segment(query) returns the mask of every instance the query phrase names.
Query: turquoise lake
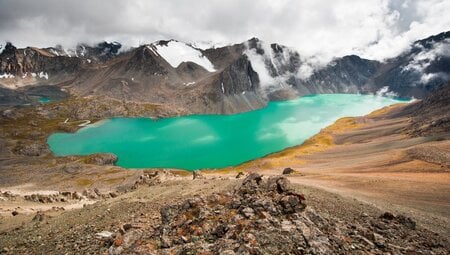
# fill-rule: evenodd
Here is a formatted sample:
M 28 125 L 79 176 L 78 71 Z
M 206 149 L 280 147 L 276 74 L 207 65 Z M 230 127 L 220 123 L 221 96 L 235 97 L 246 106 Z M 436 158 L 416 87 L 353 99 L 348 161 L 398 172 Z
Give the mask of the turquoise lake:
M 176 168 L 190 170 L 210 168 L 218 168 L 236 165 L 301 143 L 341 117 L 365 115 L 379 108 L 408 100 L 396 99 L 371 95 L 339 94 L 323 94 L 306 96 L 290 101 L 271 102 L 266 108 L 245 113 L 230 115 L 194 115 L 154 120 L 147 118 L 114 118 L 101 121 L 87 126 L 72 134 L 66 133 L 54 133 L 48 139 L 48 143 L 53 153 L 58 156 L 75 155 L 85 155 L 94 153 L 107 152 L 116 154 L 119 158 L 117 165 L 127 168 Z

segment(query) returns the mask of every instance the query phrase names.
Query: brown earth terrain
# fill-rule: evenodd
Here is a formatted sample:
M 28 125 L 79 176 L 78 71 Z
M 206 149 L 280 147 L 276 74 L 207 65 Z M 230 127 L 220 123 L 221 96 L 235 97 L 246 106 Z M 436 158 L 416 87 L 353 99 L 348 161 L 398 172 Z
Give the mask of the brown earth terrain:
M 280 173 L 282 168 L 288 166 L 297 171 L 291 178 L 291 181 L 302 185 L 315 187 L 372 204 L 384 210 L 392 210 L 414 216 L 421 223 L 436 231 L 450 236 L 450 135 L 446 133 L 428 137 L 411 137 L 403 132 L 410 121 L 406 117 L 391 118 L 376 112 L 368 116 L 351 119 L 341 119 L 331 126 L 325 129 L 302 146 L 295 147 L 239 166 L 239 169 L 276 175 Z M 401 110 L 406 105 L 398 105 L 390 108 L 390 114 Z
M 0 252 L 7 254 L 97 254 L 109 251 L 112 253 L 143 246 L 140 240 L 149 245 L 145 249 L 161 252 L 192 250 L 192 244 L 202 244 L 202 250 L 217 253 L 221 251 L 240 253 L 254 253 L 270 251 L 263 243 L 251 239 L 267 230 L 282 227 L 299 231 L 300 239 L 284 240 L 290 245 L 297 242 L 306 242 L 304 252 L 326 254 L 330 249 L 343 255 L 355 251 L 376 254 L 385 252 L 398 253 L 449 254 L 450 221 L 450 148 L 448 124 L 449 85 L 428 99 L 411 104 L 390 106 L 363 117 L 341 119 L 301 145 L 232 168 L 196 173 L 193 181 L 190 173 L 179 171 L 130 171 L 114 166 L 115 156 L 106 154 L 81 157 L 55 157 L 48 151 L 45 141 L 47 136 L 56 131 L 73 131 L 79 128 L 78 120 L 94 120 L 117 115 L 160 117 L 183 114 L 179 111 L 148 104 L 125 105 L 116 100 L 108 102 L 97 100 L 86 102 L 89 107 L 84 108 L 67 101 L 40 106 L 4 110 L 1 120 L 0 181 Z M 171 235 L 169 245 L 164 244 L 162 228 L 174 231 L 178 228 L 186 230 L 183 224 L 190 224 L 183 215 L 196 206 L 174 212 L 181 221 L 175 225 L 164 223 L 164 211 L 167 205 L 183 205 L 183 200 L 201 194 L 204 213 L 219 211 L 242 215 L 235 218 L 204 218 L 201 224 L 226 223 L 231 232 L 245 234 L 244 242 L 251 242 L 248 247 L 231 247 L 236 236 L 216 235 L 212 240 L 208 234 L 195 235 L 188 232 L 183 245 Z M 242 208 L 250 207 L 254 214 L 257 210 L 252 202 L 236 190 L 241 183 L 235 176 L 242 171 L 244 176 L 256 172 L 269 176 L 278 175 L 287 167 L 293 168 L 293 173 L 287 175 L 295 191 L 277 191 L 256 186 L 261 192 L 254 198 L 269 199 L 266 203 L 283 206 L 283 198 L 294 208 L 294 212 L 276 211 L 266 217 L 271 223 L 254 233 L 251 211 Z M 236 211 L 225 203 L 222 208 L 209 207 L 207 195 L 215 192 L 243 207 Z M 290 198 L 294 194 L 304 194 L 307 211 L 297 210 L 299 204 Z M 234 227 L 243 225 L 253 227 L 242 232 Z M 313 222 L 304 229 L 298 219 Z M 214 245 L 209 247 L 203 240 L 210 240 Z M 275 237 L 285 232 L 271 232 Z M 264 207 L 262 215 L 271 210 Z M 149 232 L 145 236 L 138 231 Z

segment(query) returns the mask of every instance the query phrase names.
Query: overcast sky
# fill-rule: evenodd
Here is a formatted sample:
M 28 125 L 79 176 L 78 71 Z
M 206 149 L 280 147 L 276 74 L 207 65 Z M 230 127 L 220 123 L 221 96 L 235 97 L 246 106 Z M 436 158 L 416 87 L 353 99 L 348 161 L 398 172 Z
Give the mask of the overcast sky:
M 238 43 L 253 37 L 257 37 L 267 42 L 276 42 L 295 48 L 305 57 L 315 57 L 323 62 L 334 56 L 356 54 L 369 58 L 381 60 L 396 55 L 408 47 L 412 41 L 445 31 L 450 30 L 450 0 L 278 0 L 109 0 L 0 0 L 0 41 L 10 41 L 17 46 L 22 47 L 32 45 L 42 47 L 60 44 L 66 47 L 72 47 L 80 42 L 92 43 L 104 40 L 115 40 L 129 46 L 136 46 L 145 42 L 172 38 L 188 42 L 209 41 L 224 43 Z

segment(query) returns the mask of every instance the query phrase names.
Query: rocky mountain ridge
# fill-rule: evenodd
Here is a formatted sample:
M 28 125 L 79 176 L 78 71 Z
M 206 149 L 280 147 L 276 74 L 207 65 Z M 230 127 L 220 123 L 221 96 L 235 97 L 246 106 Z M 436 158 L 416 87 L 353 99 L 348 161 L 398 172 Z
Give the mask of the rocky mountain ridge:
M 450 31 L 414 43 L 410 50 L 395 58 L 382 62 L 365 59 L 353 55 L 335 59 L 325 66 L 312 71 L 308 76 L 301 74 L 301 70 L 307 63 L 298 52 L 291 48 L 277 44 L 268 44 L 254 37 L 243 43 L 205 50 L 174 40 L 160 41 L 123 51 L 119 42 L 104 42 L 94 46 L 81 44 L 71 51 L 57 47 L 40 49 L 32 47 L 18 49 L 8 42 L 0 54 L 0 87 L 16 90 L 18 94 L 29 86 L 53 85 L 68 91 L 75 96 L 101 95 L 121 100 L 155 103 L 162 103 L 182 108 L 192 113 L 232 113 L 246 111 L 263 107 L 271 100 L 282 100 L 304 95 L 318 93 L 375 93 L 379 91 L 389 91 L 398 96 L 423 98 L 437 87 L 450 79 Z M 0 104 L 8 105 L 10 100 L 1 100 Z

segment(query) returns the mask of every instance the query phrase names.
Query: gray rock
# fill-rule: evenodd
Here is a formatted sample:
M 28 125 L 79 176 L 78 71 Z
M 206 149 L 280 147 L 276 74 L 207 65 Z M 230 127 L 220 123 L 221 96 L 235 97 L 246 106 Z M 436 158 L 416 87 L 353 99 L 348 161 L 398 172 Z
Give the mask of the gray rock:
M 42 212 L 40 211 L 39 210 L 33 218 L 32 221 L 35 222 L 41 222 L 45 220 L 45 219 L 49 217 L 49 216 L 46 215 Z
M 377 233 L 374 232 L 372 236 L 372 239 L 374 243 L 376 246 L 381 248 L 385 247 L 385 238 L 381 235 Z
M 287 175 L 295 173 L 295 171 L 291 168 L 287 167 L 289 168 L 285 168 L 282 173 L 283 175 Z
M 254 215 L 254 211 L 253 209 L 249 207 L 246 207 L 241 211 L 243 215 L 247 218 L 252 218 Z
M 397 218 L 398 222 L 409 228 L 409 229 L 414 230 L 416 229 L 416 222 L 410 218 L 408 217 L 402 216 L 404 215 L 399 215 Z
M 201 173 L 201 172 L 196 170 L 191 173 L 193 173 L 193 177 L 194 181 L 196 179 L 204 179 L 204 177 Z
M 161 219 L 163 224 L 167 224 L 171 222 L 178 214 L 179 206 L 177 205 L 169 205 L 171 206 L 166 206 L 162 208 L 160 212 L 161 214 Z
M 388 220 L 392 220 L 395 219 L 395 215 L 393 215 L 393 214 L 389 212 L 385 212 L 384 214 L 380 216 L 380 218 Z
M 109 239 L 113 237 L 113 233 L 109 231 L 103 231 L 101 232 L 97 233 L 96 232 L 95 237 L 99 239 L 105 240 Z
M 236 175 L 236 179 L 239 179 L 245 176 L 246 175 L 242 172 L 240 172 Z

